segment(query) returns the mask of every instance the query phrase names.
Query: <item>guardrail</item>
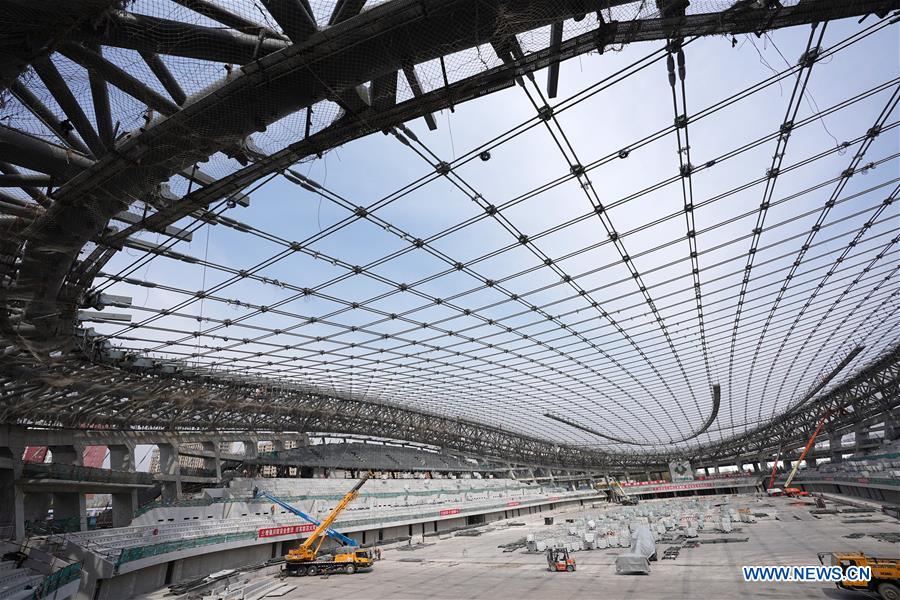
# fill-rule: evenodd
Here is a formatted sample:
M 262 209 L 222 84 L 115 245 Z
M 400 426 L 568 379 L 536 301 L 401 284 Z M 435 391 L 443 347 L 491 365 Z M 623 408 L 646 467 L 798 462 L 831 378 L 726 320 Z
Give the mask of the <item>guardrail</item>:
M 152 485 L 155 481 L 150 473 L 121 471 L 76 465 L 69 465 L 54 463 L 45 463 L 23 462 L 23 476 L 32 479 L 48 479 L 72 481 L 84 481 L 130 485 Z
M 34 591 L 31 597 L 32 600 L 41 600 L 49 597 L 60 588 L 71 582 L 81 578 L 81 568 L 82 564 L 79 562 L 70 564 L 65 567 L 54 572 L 47 576 L 38 586 Z
M 142 546 L 122 549 L 115 563 L 116 568 L 125 563 L 153 556 L 206 545 L 220 544 L 235 541 L 251 539 L 256 539 L 257 531 L 250 531 L 231 534 L 224 534 L 162 543 L 146 546 Z
M 181 466 L 178 473 L 183 476 L 193 477 L 216 478 L 217 474 L 215 470 L 197 467 L 189 467 Z
M 28 521 L 27 519 L 24 523 L 26 535 L 50 535 L 55 534 L 77 532 L 81 530 L 81 517 L 64 518 Z M 89 530 L 96 528 L 96 517 L 86 517 L 87 526 Z

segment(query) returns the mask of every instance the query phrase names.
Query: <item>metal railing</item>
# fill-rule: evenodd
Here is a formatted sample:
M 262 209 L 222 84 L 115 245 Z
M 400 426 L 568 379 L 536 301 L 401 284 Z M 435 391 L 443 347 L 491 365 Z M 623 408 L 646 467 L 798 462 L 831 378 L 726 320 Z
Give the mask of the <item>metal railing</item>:
M 68 565 L 48 575 L 38 586 L 34 591 L 31 597 L 32 600 L 41 600 L 48 597 L 62 587 L 72 582 L 81 578 L 81 563 L 77 562 Z
M 183 476 L 210 478 L 216 478 L 217 474 L 216 470 L 196 467 L 190 467 L 180 466 L 179 474 Z
M 229 534 L 225 534 L 167 542 L 156 544 L 122 549 L 115 563 L 117 569 L 122 564 L 149 557 L 207 545 L 220 544 L 241 540 L 256 539 L 257 531 L 249 531 Z
M 75 465 L 69 465 L 54 463 L 45 463 L 23 462 L 23 476 L 32 479 L 50 479 L 72 481 L 84 481 L 130 485 L 152 485 L 155 481 L 150 473 L 120 471 Z

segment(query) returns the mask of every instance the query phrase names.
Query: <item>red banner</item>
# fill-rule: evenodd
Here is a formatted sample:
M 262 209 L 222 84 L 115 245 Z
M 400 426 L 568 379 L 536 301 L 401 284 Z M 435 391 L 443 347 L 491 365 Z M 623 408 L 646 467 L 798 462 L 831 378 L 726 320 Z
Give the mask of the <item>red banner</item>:
M 454 509 L 443 509 L 439 511 L 439 515 L 441 516 L 445 516 L 457 514 L 461 511 L 457 508 L 452 508 Z
M 258 529 L 258 538 L 283 536 L 286 535 L 294 535 L 300 533 L 307 533 L 315 530 L 316 526 L 312 524 L 304 524 L 298 525 Z
M 44 463 L 48 449 L 46 446 L 28 446 L 25 450 L 23 458 L 24 462 Z
M 519 506 L 521 502 L 517 501 L 511 501 L 507 503 L 507 506 L 512 507 Z

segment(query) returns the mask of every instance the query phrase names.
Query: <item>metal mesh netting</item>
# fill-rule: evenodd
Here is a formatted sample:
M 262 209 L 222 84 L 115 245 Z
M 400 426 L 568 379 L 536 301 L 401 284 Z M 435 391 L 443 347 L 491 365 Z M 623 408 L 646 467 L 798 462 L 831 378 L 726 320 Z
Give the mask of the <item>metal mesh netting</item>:
M 394 403 L 578 444 L 619 450 L 634 445 L 658 448 L 710 442 L 751 429 L 793 406 L 859 344 L 855 367 L 873 359 L 896 341 L 896 205 L 882 202 L 896 194 L 889 171 L 896 154 L 896 64 L 885 58 L 839 94 L 830 77 L 895 34 L 887 20 L 855 26 L 784 31 L 785 56 L 769 35 L 693 39 L 658 26 L 657 42 L 630 44 L 652 28 L 628 30 L 625 23 L 743 13 L 744 3 L 696 1 L 676 15 L 668 2 L 609 2 L 597 13 L 538 2 L 497 5 L 476 16 L 465 2 L 446 4 L 443 26 L 420 25 L 387 2 L 298 2 L 293 14 L 261 1 L 141 0 L 125 3 L 88 2 L 56 32 L 49 57 L 36 56 L 3 96 L 3 125 L 52 145 L 56 153 L 47 185 L 8 188 L 10 197 L 32 207 L 51 197 L 25 247 L 74 253 L 76 259 L 58 299 L 72 314 L 84 297 L 101 292 L 133 296 L 132 326 L 98 320 L 96 330 L 121 356 L 231 377 L 260 377 L 328 394 Z M 582 78 L 570 60 L 559 99 L 550 99 L 531 75 L 554 46 L 596 62 Z M 682 74 L 666 87 L 666 60 L 680 63 L 686 54 L 697 74 L 698 98 L 689 102 Z M 728 47 L 759 65 L 743 78 L 705 60 Z M 33 310 L 38 335 L 61 309 L 47 299 L 14 308 L 16 316 Z M 463 102 L 501 88 L 492 116 Z M 456 146 L 452 131 L 467 119 L 478 120 Z M 25 9 L 0 19 L 6 30 L 33 13 Z M 745 102 L 772 107 L 765 115 L 744 111 Z M 432 132 L 402 122 L 424 115 Z M 299 193 L 302 209 L 276 201 Z M 45 172 L 20 165 L 17 173 L 38 178 Z M 369 138 L 335 151 L 335 146 L 380 130 Z M 491 80 L 511 63 L 522 71 Z M 619 33 L 598 41 L 614 22 Z M 815 95 L 804 84 L 814 70 Z M 620 117 L 598 114 L 620 106 Z

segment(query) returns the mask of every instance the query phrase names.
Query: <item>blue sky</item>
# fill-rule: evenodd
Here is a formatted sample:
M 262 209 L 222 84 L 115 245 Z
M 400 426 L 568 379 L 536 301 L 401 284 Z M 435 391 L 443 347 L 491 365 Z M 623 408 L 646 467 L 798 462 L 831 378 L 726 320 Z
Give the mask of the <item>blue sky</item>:
M 834 206 L 815 242 L 836 238 L 811 249 L 774 318 L 780 323 L 760 342 L 760 330 L 772 297 L 804 241 L 796 235 L 809 231 L 836 184 L 776 203 L 840 174 L 849 164 L 858 145 L 779 176 L 760 242 L 729 379 L 730 336 L 749 239 L 765 186 L 757 185 L 701 207 L 702 202 L 763 176 L 772 162 L 774 139 L 692 176 L 710 369 L 704 367 L 685 236 L 684 199 L 678 182 L 624 203 L 618 201 L 679 173 L 675 136 L 670 135 L 588 172 L 607 213 L 669 328 L 684 374 L 611 243 L 563 260 L 564 256 L 608 238 L 593 215 L 553 233 L 541 233 L 593 210 L 577 179 L 502 209 L 502 214 L 594 298 L 650 358 L 645 361 L 603 316 L 522 245 L 473 264 L 473 260 L 517 242 L 516 238 L 442 176 L 372 213 L 396 228 L 389 232 L 371 220 L 356 220 L 339 232 L 304 248 L 311 254 L 295 253 L 260 272 L 270 283 L 246 280 L 228 287 L 220 296 L 268 307 L 295 294 L 270 281 L 318 289 L 316 297 L 295 299 L 267 312 L 173 349 L 180 354 L 266 334 L 265 329 L 292 330 L 229 350 L 208 353 L 200 363 L 275 375 L 321 391 L 407 405 L 582 444 L 622 449 L 605 439 L 542 417 L 545 412 L 560 414 L 608 435 L 662 446 L 697 428 L 711 411 L 710 382 L 722 385 L 722 406 L 712 431 L 694 441 L 706 441 L 747 428 L 792 404 L 851 347 L 850 333 L 867 346 L 844 376 L 896 340 L 897 275 L 863 302 L 864 297 L 898 262 L 890 247 L 865 280 L 851 286 L 852 277 L 889 242 L 899 223 L 895 204 L 868 230 L 844 263 L 848 269 L 829 277 L 817 303 L 802 315 L 785 351 L 777 351 L 787 328 L 830 265 L 896 184 L 897 160 L 850 178 L 841 199 L 880 185 L 876 190 Z M 674 115 L 664 60 L 557 114 L 557 121 L 584 166 L 672 124 Z M 687 110 L 692 115 L 796 62 L 806 48 L 809 26 L 754 36 L 704 38 L 685 46 Z M 435 169 L 394 137 L 378 133 L 299 164 L 295 169 L 355 205 L 369 206 Z M 539 125 L 490 151 L 490 161 L 471 160 L 453 168 L 487 202 L 498 207 L 569 172 L 569 165 L 545 128 Z M 796 120 L 896 79 L 900 73 L 897 27 L 892 26 L 815 65 Z M 435 115 L 438 131 L 428 131 L 422 118 L 406 124 L 433 153 L 448 163 L 536 115 L 522 88 L 514 87 Z M 779 129 L 797 76 L 792 76 L 689 126 L 691 161 L 696 167 Z M 346 209 L 279 176 L 252 194 L 251 207 L 230 209 L 226 215 L 289 241 L 304 241 L 351 215 Z M 898 85 L 896 80 L 883 90 L 792 133 L 781 169 L 866 134 Z M 191 242 L 175 245 L 175 251 L 246 270 L 284 249 L 278 245 L 219 225 L 200 229 Z M 557 104 L 663 46 L 655 41 L 573 59 L 562 64 Z M 445 262 L 410 244 L 416 238 L 540 307 L 599 345 L 594 350 L 553 322 L 538 319 L 496 288 L 487 288 L 471 274 L 456 272 L 414 286 L 424 296 L 445 299 L 496 322 L 493 326 L 385 282 L 412 284 L 449 268 Z M 215 270 L 158 257 L 132 276 L 190 291 L 208 289 L 231 276 Z M 108 291 L 133 296 L 135 307 L 167 308 L 186 298 L 177 292 L 117 284 Z M 245 307 L 207 300 L 184 309 L 186 315 L 235 320 L 249 312 Z M 377 349 L 396 349 L 398 342 L 380 337 L 409 329 L 402 338 L 453 348 L 406 359 L 424 347 L 406 346 L 380 364 Z M 854 19 L 828 24 L 822 45 L 826 48 L 874 23 L 874 16 L 859 26 Z M 875 138 L 862 163 L 900 153 L 897 129 Z M 153 325 L 187 333 L 216 324 L 168 315 Z M 141 329 L 127 347 L 152 348 L 150 341 L 179 339 L 179 333 Z M 349 276 L 346 265 L 365 265 L 401 249 L 409 252 L 370 269 L 381 281 L 365 275 Z M 141 255 L 125 249 L 104 270 L 113 274 Z M 418 327 L 376 315 L 416 309 L 408 318 L 434 326 Z M 245 352 L 275 352 L 283 357 L 271 368 Z M 495 356 L 500 348 L 534 357 L 513 369 L 511 355 Z M 351 309 L 329 298 L 361 303 L 389 292 L 363 309 Z M 333 323 L 304 323 L 298 316 L 321 318 L 339 309 Z M 436 323 L 444 330 L 467 331 L 475 343 L 439 333 Z M 431 239 L 454 225 L 476 217 L 480 220 L 458 231 Z M 844 301 L 822 320 L 832 301 L 847 289 Z M 529 335 L 529 341 L 503 330 L 506 325 Z M 96 323 L 98 332 L 111 333 L 120 328 Z M 667 240 L 670 247 L 639 256 Z M 150 316 L 134 308 L 134 322 Z M 546 71 L 535 74 L 543 90 Z M 623 235 L 670 215 L 653 226 Z M 749 371 L 758 344 L 758 363 Z

